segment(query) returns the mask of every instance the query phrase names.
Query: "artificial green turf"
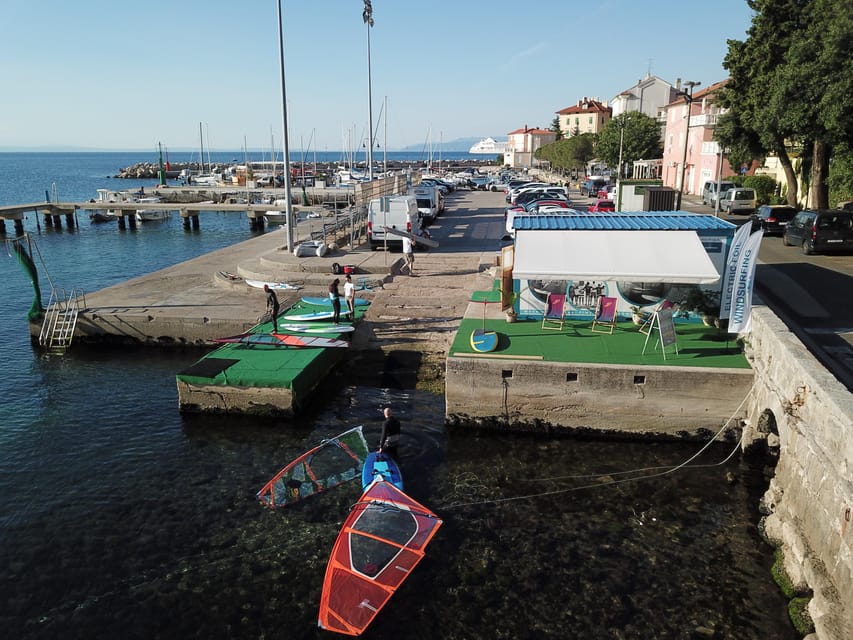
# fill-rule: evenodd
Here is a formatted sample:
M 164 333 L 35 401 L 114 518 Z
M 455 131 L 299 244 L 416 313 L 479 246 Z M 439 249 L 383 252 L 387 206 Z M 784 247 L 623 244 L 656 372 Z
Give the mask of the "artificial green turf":
M 204 357 L 234 359 L 239 361 L 212 377 L 178 374 L 177 378 L 181 381 L 194 384 L 270 388 L 288 388 L 298 397 L 312 388 L 344 356 L 345 348 L 295 348 L 267 345 L 226 344 Z M 300 314 L 315 311 L 318 307 L 299 302 L 278 318 L 278 325 L 288 323 L 288 315 Z M 250 333 L 269 333 L 272 329 L 272 322 L 266 322 L 256 326 Z M 367 307 L 356 307 L 356 322 L 363 317 Z M 322 334 L 323 337 L 340 338 L 342 334 Z
M 541 319 L 519 320 L 511 324 L 501 319 L 485 320 L 485 328 L 499 333 L 498 346 L 492 354 L 509 358 L 513 356 L 541 357 L 541 361 L 636 365 L 659 365 L 749 369 L 749 365 L 735 336 L 698 323 L 675 323 L 678 355 L 672 346 L 668 347 L 665 360 L 654 333 L 649 339 L 644 355 L 643 350 L 647 335 L 639 333 L 639 328 L 631 322 L 618 322 L 612 335 L 591 332 L 592 320 L 567 320 L 561 330 L 543 329 Z M 484 326 L 484 319 L 464 318 L 461 323 L 448 355 L 476 353 L 469 344 L 472 331 Z

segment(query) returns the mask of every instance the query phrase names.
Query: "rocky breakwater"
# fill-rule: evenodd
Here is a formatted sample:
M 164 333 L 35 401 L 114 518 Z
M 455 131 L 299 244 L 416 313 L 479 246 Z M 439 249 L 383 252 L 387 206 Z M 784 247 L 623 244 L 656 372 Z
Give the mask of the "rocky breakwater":
M 124 179 L 155 179 L 159 178 L 160 167 L 158 163 L 142 162 L 118 170 L 120 171 L 112 177 Z M 177 178 L 183 169 L 198 171 L 198 165 L 191 163 L 170 163 L 170 167 L 166 174 L 166 178 Z

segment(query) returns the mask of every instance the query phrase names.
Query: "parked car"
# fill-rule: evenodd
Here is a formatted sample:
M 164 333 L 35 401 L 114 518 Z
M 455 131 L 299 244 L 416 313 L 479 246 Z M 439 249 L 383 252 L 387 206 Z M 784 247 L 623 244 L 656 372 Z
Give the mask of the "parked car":
M 591 197 L 595 197 L 598 193 L 599 189 L 606 187 L 608 184 L 607 180 L 599 179 L 585 180 L 581 185 L 580 190 L 581 195 L 585 195 Z
M 706 181 L 703 186 L 702 197 L 702 204 L 708 204 L 714 206 L 719 193 L 725 194 L 730 189 L 736 188 L 736 185 L 730 181 L 720 181 L 718 189 L 717 181 Z
M 752 227 L 752 231 L 763 230 L 765 236 L 774 235 L 782 236 L 786 226 L 793 218 L 797 212 L 797 208 L 786 205 L 761 205 L 752 217 L 751 221 Z
M 734 188 L 728 190 L 722 198 L 720 202 L 720 210 L 730 214 L 750 214 L 756 211 L 757 203 L 757 198 L 755 190 L 750 188 Z
M 800 246 L 803 253 L 808 254 L 823 252 L 848 251 L 853 251 L 853 212 L 837 210 L 807 210 L 799 212 L 786 226 L 782 238 L 783 246 Z
M 546 198 L 568 198 L 564 187 L 548 187 L 546 188 L 535 188 L 528 190 L 524 190 L 520 192 L 512 199 L 511 203 L 521 205 L 534 200 Z
M 551 185 L 543 182 L 529 182 L 514 188 L 508 189 L 506 198 L 508 202 L 514 202 L 515 197 L 524 190 L 539 187 L 547 187 Z
M 530 213 L 536 213 L 547 207 L 558 207 L 567 209 L 571 207 L 571 202 L 567 199 L 559 198 L 561 199 L 553 198 L 545 198 L 543 199 L 535 200 L 524 205 L 525 210 Z
M 615 212 L 615 205 L 613 200 L 605 199 L 597 199 L 595 203 L 588 208 L 588 211 L 592 213 L 611 212 Z

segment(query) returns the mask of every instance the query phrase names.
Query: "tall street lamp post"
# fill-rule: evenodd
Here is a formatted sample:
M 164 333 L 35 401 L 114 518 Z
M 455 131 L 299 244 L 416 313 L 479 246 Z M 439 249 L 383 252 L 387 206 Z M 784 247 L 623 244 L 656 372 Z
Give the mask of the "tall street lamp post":
M 624 115 L 619 121 L 618 125 L 620 129 L 619 157 L 618 161 L 617 174 L 617 180 L 622 180 L 622 166 L 623 148 L 624 130 L 626 125 L 626 121 Z
M 702 83 L 697 81 L 686 81 L 685 86 L 687 90 L 681 92 L 687 103 L 687 115 L 683 156 L 680 174 L 680 188 L 677 195 L 677 201 L 676 210 L 681 210 L 682 204 L 682 198 L 685 188 L 685 176 L 689 135 L 690 120 L 691 116 L 693 97 L 693 88 Z
M 283 143 L 284 179 L 287 240 L 287 250 L 291 251 L 294 247 L 294 234 L 295 218 L 291 198 L 291 178 L 290 171 L 287 108 L 285 76 L 282 15 L 281 0 L 278 0 L 278 23 L 281 90 L 282 111 Z
M 367 27 L 367 46 L 368 68 L 368 90 L 369 112 L 369 141 L 367 158 L 368 166 L 368 174 L 369 180 L 373 181 L 373 152 L 372 148 L 374 139 L 373 132 L 372 105 L 372 90 L 371 67 L 370 31 L 374 24 L 372 13 L 373 12 L 371 0 L 364 0 L 363 20 Z

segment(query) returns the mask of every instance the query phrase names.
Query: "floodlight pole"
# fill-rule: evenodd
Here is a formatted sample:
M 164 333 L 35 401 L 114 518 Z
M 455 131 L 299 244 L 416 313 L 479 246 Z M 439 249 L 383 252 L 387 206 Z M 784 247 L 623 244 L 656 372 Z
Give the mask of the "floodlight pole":
M 278 0 L 278 20 L 281 90 L 282 112 L 283 140 L 284 181 L 285 195 L 285 207 L 287 222 L 286 226 L 287 234 L 287 249 L 289 253 L 294 247 L 294 227 L 296 222 L 291 201 L 291 184 L 289 154 L 289 147 L 286 90 L 285 85 L 285 76 L 282 15 L 281 0 Z
M 680 188 L 677 195 L 677 199 L 676 210 L 681 210 L 682 204 L 682 198 L 685 188 L 685 178 L 687 154 L 689 139 L 689 131 L 693 97 L 693 88 L 702 83 L 698 81 L 686 81 L 685 84 L 687 91 L 680 92 L 686 100 L 687 106 L 687 115 L 685 137 L 682 162 L 680 174 Z
M 372 97 L 371 60 L 370 32 L 374 22 L 372 15 L 372 5 L 371 0 L 364 0 L 363 20 L 367 27 L 367 47 L 368 69 L 368 90 L 369 112 L 369 141 L 367 157 L 368 167 L 368 177 L 371 182 L 373 179 L 373 140 Z

